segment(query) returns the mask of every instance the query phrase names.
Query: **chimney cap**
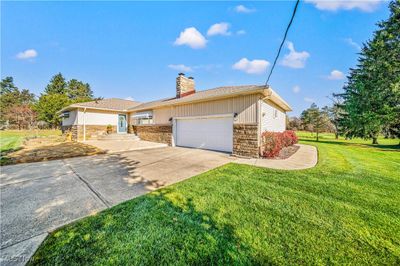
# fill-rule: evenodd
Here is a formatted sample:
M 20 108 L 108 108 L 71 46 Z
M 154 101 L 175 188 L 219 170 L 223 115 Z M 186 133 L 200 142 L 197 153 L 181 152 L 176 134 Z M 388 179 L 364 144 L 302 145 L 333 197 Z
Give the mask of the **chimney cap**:
M 181 72 L 182 73 L 178 73 L 179 76 L 185 76 L 185 74 Z
M 195 79 L 191 76 L 189 77 L 187 78 L 189 79 L 193 79 L 191 80 Z

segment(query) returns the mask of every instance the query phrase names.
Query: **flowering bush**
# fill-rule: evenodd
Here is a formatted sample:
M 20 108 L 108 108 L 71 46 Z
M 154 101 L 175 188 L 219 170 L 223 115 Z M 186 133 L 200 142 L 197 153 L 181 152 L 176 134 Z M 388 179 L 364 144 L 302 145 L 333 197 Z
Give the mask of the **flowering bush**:
M 298 139 L 294 131 L 286 130 L 288 131 L 280 132 L 263 132 L 261 137 L 262 139 L 261 155 L 264 157 L 271 158 L 277 156 L 282 148 L 287 147 L 293 145 L 298 142 Z

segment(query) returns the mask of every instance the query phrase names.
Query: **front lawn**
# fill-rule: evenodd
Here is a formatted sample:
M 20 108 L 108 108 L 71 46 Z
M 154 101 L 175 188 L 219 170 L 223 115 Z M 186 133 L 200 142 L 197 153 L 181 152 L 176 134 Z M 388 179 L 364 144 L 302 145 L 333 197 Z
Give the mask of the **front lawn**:
M 16 150 L 20 148 L 24 139 L 34 137 L 60 136 L 62 131 L 58 130 L 6 130 L 4 131 L 0 131 L 0 151 L 1 153 L 8 152 L 12 150 Z
M 308 264 L 381 264 L 399 265 L 400 258 L 400 147 L 395 145 L 399 140 L 382 140 L 379 146 L 373 147 L 362 141 L 333 141 L 328 135 L 319 144 L 306 137 L 301 143 L 318 146 L 319 162 L 315 168 L 298 171 L 278 171 L 231 163 L 174 185 L 126 202 L 107 210 L 64 227 L 51 234 L 34 255 L 31 265 L 55 264 L 74 265 L 80 264 L 93 265 L 154 265 L 171 264 L 175 265 L 194 264 L 283 264 L 287 265 Z
M 0 131 L 0 164 L 4 164 L 9 160 L 6 155 L 14 151 L 21 149 L 23 143 L 25 139 L 29 138 L 44 137 L 48 137 L 61 136 L 61 130 L 6 130 L 4 131 Z
M 63 137 L 60 130 L 8 130 L 0 132 L 0 165 L 2 165 L 35 162 L 66 158 L 99 154 L 104 153 L 104 151 L 96 147 L 86 144 L 78 142 L 65 141 L 65 137 Z

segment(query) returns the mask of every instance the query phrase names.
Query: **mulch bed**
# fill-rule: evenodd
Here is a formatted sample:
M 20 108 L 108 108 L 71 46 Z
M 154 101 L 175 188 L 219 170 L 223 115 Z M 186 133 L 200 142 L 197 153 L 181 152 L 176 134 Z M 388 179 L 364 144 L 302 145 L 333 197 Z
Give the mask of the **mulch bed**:
M 293 146 L 285 147 L 279 152 L 278 156 L 277 156 L 273 158 L 267 158 L 270 159 L 286 159 L 293 155 L 293 154 L 297 152 L 300 147 L 301 146 L 295 145 L 291 145 Z

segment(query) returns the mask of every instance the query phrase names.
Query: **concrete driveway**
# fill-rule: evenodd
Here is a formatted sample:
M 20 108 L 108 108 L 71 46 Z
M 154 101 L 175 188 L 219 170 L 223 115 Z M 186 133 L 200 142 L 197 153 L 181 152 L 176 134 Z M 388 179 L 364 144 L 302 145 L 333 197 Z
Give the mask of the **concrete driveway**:
M 9 166 L 3 167 L 0 178 L 1 200 L 1 217 L 0 221 L 1 235 L 1 265 L 12 265 L 25 264 L 46 236 L 49 231 L 75 220 L 97 212 L 166 185 L 172 184 L 201 173 L 234 160 L 235 159 L 223 153 L 202 150 L 172 147 L 166 147 L 157 149 L 152 149 L 69 159 Z

